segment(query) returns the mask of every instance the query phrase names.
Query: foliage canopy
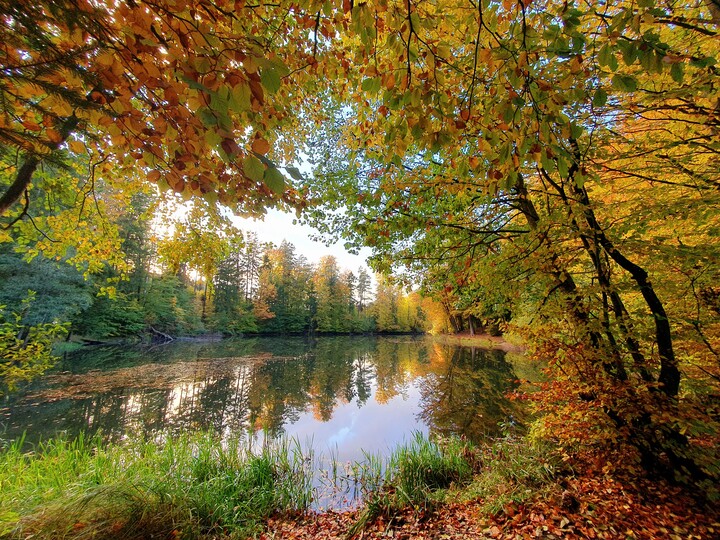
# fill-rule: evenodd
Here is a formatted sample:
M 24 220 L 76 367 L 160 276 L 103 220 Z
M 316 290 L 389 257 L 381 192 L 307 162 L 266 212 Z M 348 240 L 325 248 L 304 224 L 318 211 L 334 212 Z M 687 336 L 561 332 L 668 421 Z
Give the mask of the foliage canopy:
M 693 456 L 689 443 L 713 421 L 682 388 L 683 377 L 716 388 L 720 379 L 718 301 L 718 171 L 720 115 L 717 44 L 720 19 L 715 1 L 567 2 L 536 0 L 321 2 L 316 0 L 270 3 L 222 0 L 131 0 L 123 3 L 51 1 L 1 3 L 0 139 L 9 167 L 0 197 L 0 214 L 17 221 L 27 215 L 31 180 L 41 164 L 62 164 L 69 154 L 89 156 L 91 177 L 113 174 L 142 177 L 184 194 L 202 196 L 246 212 L 261 212 L 265 205 L 322 203 L 308 217 L 325 230 L 374 247 L 378 269 L 405 263 L 448 308 L 477 317 L 520 321 L 540 355 L 553 361 L 563 384 L 547 394 L 565 405 L 562 413 L 606 423 L 617 437 L 636 445 L 647 468 L 681 471 L 700 478 L 718 474 Z M 292 166 L 303 140 L 318 174 L 308 181 Z M 317 294 L 332 295 L 337 283 L 328 260 L 326 278 L 316 280 Z M 207 256 L 208 272 L 219 262 Z

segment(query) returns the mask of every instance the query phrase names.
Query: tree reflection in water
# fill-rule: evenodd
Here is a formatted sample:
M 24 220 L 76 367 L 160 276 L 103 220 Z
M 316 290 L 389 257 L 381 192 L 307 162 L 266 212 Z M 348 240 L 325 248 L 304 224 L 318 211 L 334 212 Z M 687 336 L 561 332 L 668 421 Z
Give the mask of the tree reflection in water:
M 361 458 L 360 447 L 385 453 L 413 431 L 462 434 L 474 439 L 498 433 L 498 424 L 519 413 L 504 394 L 515 386 L 513 371 L 501 352 L 441 345 L 428 338 L 388 337 L 329 337 L 310 340 L 299 338 L 272 338 L 233 340 L 205 344 L 189 343 L 151 349 L 93 349 L 67 357 L 53 374 L 15 394 L 6 397 L 0 412 L 5 429 L 4 438 L 16 438 L 26 431 L 30 443 L 62 431 L 70 433 L 100 431 L 109 439 L 116 440 L 129 435 L 149 437 L 192 430 L 211 430 L 221 434 L 247 433 L 250 440 L 283 435 L 313 437 L 315 441 L 330 446 L 339 459 Z
M 421 397 L 419 415 L 432 431 L 442 435 L 461 434 L 473 441 L 479 441 L 485 437 L 497 435 L 501 429 L 501 423 L 519 420 L 523 414 L 518 402 L 508 399 L 507 394 L 518 386 L 513 368 L 505 359 L 505 353 L 501 351 L 466 347 L 441 346 L 436 344 L 433 349 L 432 372 L 420 381 Z

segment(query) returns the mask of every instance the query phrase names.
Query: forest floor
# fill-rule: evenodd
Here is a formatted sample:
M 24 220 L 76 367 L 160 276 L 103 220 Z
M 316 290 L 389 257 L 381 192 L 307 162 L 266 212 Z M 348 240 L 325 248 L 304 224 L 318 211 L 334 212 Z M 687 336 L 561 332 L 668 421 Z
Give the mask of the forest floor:
M 354 536 L 355 540 L 390 538 L 401 540 L 496 539 L 520 539 L 531 538 L 554 539 L 720 539 L 720 505 L 698 501 L 690 491 L 669 484 L 665 481 L 649 479 L 627 466 L 617 467 L 617 461 L 609 471 L 604 459 L 588 454 L 572 458 L 572 471 L 558 475 L 551 484 L 543 487 L 522 503 L 510 503 L 498 512 L 488 512 L 488 500 L 480 499 L 441 503 L 430 509 L 406 509 L 389 516 L 379 516 Z M 348 532 L 359 516 L 357 512 L 332 512 L 277 516 L 268 521 L 266 532 L 260 536 L 260 540 L 305 539 L 330 540 L 348 538 Z

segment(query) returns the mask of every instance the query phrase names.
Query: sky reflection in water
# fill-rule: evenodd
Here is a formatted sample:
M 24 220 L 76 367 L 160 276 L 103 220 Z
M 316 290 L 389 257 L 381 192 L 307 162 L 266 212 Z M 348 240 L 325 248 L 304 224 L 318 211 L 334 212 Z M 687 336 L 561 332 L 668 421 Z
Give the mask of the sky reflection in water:
M 178 433 L 194 430 L 212 430 L 225 435 L 243 434 L 258 443 L 265 437 L 292 436 L 305 445 L 310 440 L 316 452 L 333 456 L 341 462 L 362 460 L 363 451 L 385 455 L 395 446 L 410 439 L 414 432 L 464 435 L 474 440 L 498 434 L 498 423 L 520 415 L 515 404 L 504 395 L 516 385 L 514 371 L 503 352 L 443 345 L 426 338 L 392 337 L 329 337 L 310 340 L 299 338 L 258 338 L 205 343 L 178 343 L 156 348 L 95 348 L 67 356 L 49 376 L 22 391 L 6 397 L 0 407 L 1 438 L 14 439 L 26 431 L 29 444 L 63 431 L 69 434 L 102 432 L 108 439 L 117 440 L 127 436 L 153 436 L 162 432 Z

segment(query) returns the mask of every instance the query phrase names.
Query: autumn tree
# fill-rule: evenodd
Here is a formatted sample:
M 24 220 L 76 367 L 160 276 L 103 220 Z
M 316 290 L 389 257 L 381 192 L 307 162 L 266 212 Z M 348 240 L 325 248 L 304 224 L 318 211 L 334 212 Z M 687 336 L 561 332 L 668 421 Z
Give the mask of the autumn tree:
M 308 291 L 306 284 L 311 280 L 311 270 L 304 258 L 296 255 L 294 246 L 284 240 L 279 246 L 266 250 L 260 275 L 260 279 L 257 308 L 259 313 L 267 314 L 260 328 L 270 332 L 306 332 L 309 328 L 309 318 L 308 307 L 306 302 Z
M 172 275 L 179 275 L 181 269 L 196 274 L 195 284 L 201 287 L 202 316 L 205 320 L 212 295 L 212 284 L 219 265 L 229 253 L 232 245 L 242 241 L 241 232 L 235 228 L 226 216 L 212 208 L 206 208 L 198 202 L 180 209 L 182 215 L 174 221 L 171 235 L 159 241 L 158 251 L 160 258 Z
M 589 3 L 543 0 L 459 2 L 382 1 L 334 5 L 312 1 L 258 5 L 218 0 L 107 3 L 42 1 L 31 3 L 3 2 L 0 135 L 5 157 L 14 156 L 0 195 L 0 214 L 13 221 L 27 215 L 24 199 L 41 164 L 61 164 L 68 153 L 88 154 L 95 177 L 133 169 L 159 185 L 257 214 L 267 204 L 325 202 L 329 207 L 317 212 L 329 231 L 375 247 L 375 268 L 385 271 L 406 263 L 413 269 L 434 268 L 444 287 L 434 294 L 470 314 L 509 311 L 524 327 L 539 354 L 557 366 L 560 417 L 590 419 L 600 430 L 635 446 L 648 469 L 690 473 L 697 478 L 713 473 L 694 456 L 693 437 L 716 426 L 684 391 L 683 372 L 717 389 L 717 271 L 718 133 L 717 17 L 712 2 L 659 3 L 654 0 Z M 294 311 L 299 274 L 291 277 L 288 254 L 271 254 L 264 271 L 275 292 L 263 296 L 298 329 L 307 327 L 307 314 Z M 323 135 L 308 137 L 310 161 L 319 167 L 318 176 L 297 192 L 279 170 L 301 183 L 301 173 L 290 166 L 299 142 L 316 125 Z M 572 435 L 573 422 L 551 422 L 547 424 Z M 688 302 L 673 300 L 682 290 L 691 294 Z
M 0 6 L 3 80 L 0 134 L 4 155 L 18 156 L 11 181 L 0 193 L 0 215 L 22 212 L 15 204 L 34 185 L 30 183 L 42 163 L 63 163 L 69 153 L 91 156 L 97 176 L 107 175 L 112 170 L 145 170 L 148 179 L 179 192 L 201 196 L 253 212 L 261 212 L 265 205 L 298 200 L 278 168 L 292 159 L 292 147 L 283 142 L 291 135 L 300 135 L 304 129 L 292 112 L 293 104 L 302 104 L 319 83 L 312 71 L 325 47 L 319 44 L 320 31 L 327 35 L 333 19 L 318 6 L 268 5 L 257 6 L 227 1 L 178 4 L 172 1 L 123 3 L 51 1 L 29 3 L 5 1 Z M 285 168 L 290 175 L 300 177 L 297 169 Z
M 566 404 L 558 430 L 576 413 L 635 446 L 648 469 L 682 471 L 699 478 L 711 473 L 693 455 L 686 432 L 688 400 L 681 393 L 682 361 L 673 335 L 683 311 L 670 312 L 662 290 L 668 255 L 672 252 L 671 267 L 684 269 L 685 290 L 694 290 L 696 313 L 705 315 L 693 339 L 704 343 L 706 359 L 715 353 L 707 332 L 714 326 L 704 302 L 714 294 L 696 281 L 717 273 L 709 258 L 703 258 L 702 270 L 690 271 L 689 264 L 699 247 L 698 227 L 707 234 L 716 226 L 717 174 L 712 165 L 717 156 L 717 24 L 704 3 L 662 6 L 652 1 L 593 5 L 537 1 L 533 2 L 480 2 L 471 6 L 436 2 L 364 4 L 351 7 L 355 41 L 348 45 L 361 65 L 347 87 L 362 89 L 349 102 L 328 103 L 326 126 L 337 128 L 331 144 L 313 147 L 319 168 L 314 196 L 331 206 L 319 219 L 330 233 L 346 233 L 350 240 L 375 246 L 375 267 L 384 270 L 401 265 L 430 272 L 458 308 L 475 312 L 519 313 L 543 357 L 557 359 L 562 388 L 555 397 Z M 678 248 L 659 250 L 661 234 L 649 233 L 667 214 L 642 202 L 661 195 L 663 201 L 685 200 L 682 224 L 667 241 Z M 706 417 L 696 425 L 717 425 Z

